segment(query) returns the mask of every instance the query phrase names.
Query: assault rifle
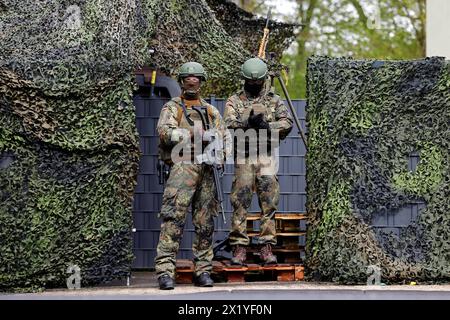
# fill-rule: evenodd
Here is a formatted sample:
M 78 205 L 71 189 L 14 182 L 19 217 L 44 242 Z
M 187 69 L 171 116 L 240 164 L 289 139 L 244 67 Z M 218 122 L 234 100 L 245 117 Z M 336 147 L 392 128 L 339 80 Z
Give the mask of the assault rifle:
M 215 186 L 216 194 L 217 199 L 220 205 L 222 216 L 225 225 L 226 223 L 226 219 L 225 215 L 223 202 L 224 202 L 221 182 L 220 178 L 223 174 L 223 170 L 219 169 L 219 165 L 213 162 L 211 163 L 205 163 L 212 168 L 213 172 L 213 178 Z M 201 106 L 193 106 L 192 109 L 198 113 L 202 122 L 202 125 L 205 132 L 212 128 L 210 123 L 207 110 L 207 107 Z M 194 126 L 194 122 L 188 115 L 184 103 L 182 103 L 183 112 L 190 126 Z

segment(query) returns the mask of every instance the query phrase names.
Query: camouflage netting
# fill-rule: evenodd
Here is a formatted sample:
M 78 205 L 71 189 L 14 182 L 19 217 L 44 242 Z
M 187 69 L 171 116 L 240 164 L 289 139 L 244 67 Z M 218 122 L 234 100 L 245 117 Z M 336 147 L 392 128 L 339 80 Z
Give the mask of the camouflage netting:
M 241 86 L 240 75 L 240 66 L 244 61 L 257 53 L 265 23 L 265 19 L 258 19 L 253 15 L 237 8 L 235 4 L 225 1 L 212 1 L 198 0 L 184 1 L 170 0 L 161 2 L 161 6 L 157 7 L 157 32 L 150 45 L 157 49 L 153 56 L 158 67 L 164 72 L 172 76 L 176 75 L 180 61 L 198 61 L 204 65 L 210 78 L 207 85 L 202 92 L 206 95 L 213 93 L 219 96 L 227 96 L 231 94 Z M 277 53 L 280 59 L 282 51 L 286 49 L 294 39 L 294 33 L 295 25 L 279 23 L 272 21 L 270 25 L 272 32 L 268 49 Z
M 266 24 L 266 18 L 257 18 L 252 14 L 240 8 L 235 4 L 226 0 L 207 0 L 207 2 L 214 12 L 216 17 L 224 27 L 228 34 L 238 43 L 253 55 L 258 55 L 260 40 L 263 35 L 263 30 Z M 271 31 L 269 38 L 269 43 L 267 49 L 268 52 L 274 52 L 277 57 L 281 57 L 283 51 L 287 49 L 294 39 L 300 26 L 295 24 L 290 24 L 271 20 L 268 27 Z
M 404 62 L 386 61 L 361 61 L 312 57 L 308 64 L 308 108 L 309 148 L 307 158 L 307 180 L 308 210 L 311 222 L 307 238 L 307 270 L 310 278 L 347 283 L 366 283 L 369 265 L 381 267 L 381 280 L 388 283 L 418 280 L 437 282 L 450 280 L 450 168 L 449 164 L 450 136 L 450 65 L 440 58 Z M 420 211 L 417 218 L 401 228 L 398 235 L 376 229 L 373 222 L 380 214 L 391 215 L 414 202 L 423 202 L 425 208 Z M 408 170 L 408 157 L 415 152 L 419 153 L 421 160 L 414 171 Z
M 235 87 L 235 71 L 248 52 L 236 43 L 214 16 L 204 0 L 177 1 L 137 0 L 72 0 L 68 1 L 36 0 L 0 0 L 0 290 L 24 288 L 37 288 L 65 285 L 67 267 L 71 264 L 80 266 L 83 285 L 105 281 L 126 275 L 129 271 L 133 257 L 131 235 L 132 219 L 131 208 L 139 158 L 138 141 L 132 97 L 134 85 L 134 70 L 151 62 L 172 74 L 176 67 L 190 59 L 205 63 L 221 96 Z M 156 48 L 156 53 L 150 61 L 150 47 Z
M 0 15 L 0 153 L 0 289 L 64 285 L 69 264 L 80 266 L 83 285 L 126 275 L 129 271 L 132 260 L 131 231 L 131 202 L 135 184 L 139 154 L 132 95 L 134 66 L 142 60 L 144 47 L 139 31 L 141 21 L 136 13 L 137 7 L 127 0 L 114 1 L 22 1 L 0 0 L 5 8 Z

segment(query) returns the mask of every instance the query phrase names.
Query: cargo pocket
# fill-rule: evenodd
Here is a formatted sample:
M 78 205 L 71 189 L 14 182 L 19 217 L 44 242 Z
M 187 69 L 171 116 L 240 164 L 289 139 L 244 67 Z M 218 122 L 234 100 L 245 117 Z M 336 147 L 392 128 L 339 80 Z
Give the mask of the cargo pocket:
M 169 218 L 174 218 L 176 214 L 176 207 L 178 190 L 176 188 L 170 187 L 166 187 L 164 191 L 164 192 L 161 209 L 158 215 L 158 218 L 166 219 Z

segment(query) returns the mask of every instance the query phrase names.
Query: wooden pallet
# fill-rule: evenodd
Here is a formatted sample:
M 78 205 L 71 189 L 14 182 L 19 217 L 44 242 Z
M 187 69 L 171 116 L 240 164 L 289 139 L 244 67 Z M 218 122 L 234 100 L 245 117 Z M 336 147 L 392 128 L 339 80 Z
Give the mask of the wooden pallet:
M 284 264 L 266 265 L 264 266 L 250 263 L 244 266 L 235 266 L 230 264 L 229 261 L 213 261 L 213 268 L 212 275 L 216 282 L 219 280 L 219 282 L 239 283 L 246 282 L 246 280 L 251 278 L 255 280 L 266 281 L 277 281 L 281 282 L 292 281 L 300 281 L 304 279 L 304 266 L 297 264 Z M 189 284 L 193 282 L 194 265 L 192 261 L 188 260 L 177 260 L 176 271 L 176 282 L 180 284 Z
M 300 221 L 308 219 L 305 214 L 297 213 L 288 213 L 290 214 L 277 213 L 275 216 L 275 222 L 277 237 L 297 237 L 306 235 L 306 230 L 302 230 L 300 225 Z M 257 237 L 259 234 L 259 230 L 257 230 L 254 223 L 260 219 L 260 214 L 249 214 L 247 217 L 247 233 L 249 237 Z
M 307 220 L 307 215 L 300 213 L 275 213 L 275 223 L 277 235 L 277 245 L 273 247 L 273 251 L 277 256 L 278 262 L 300 264 L 302 261 L 301 257 L 304 255 L 304 247 L 299 245 L 299 237 L 306 236 L 306 230 L 302 229 L 300 222 L 303 220 Z M 253 213 L 248 215 L 247 220 L 247 234 L 251 239 L 259 237 L 259 231 L 256 226 L 256 222 L 260 219 L 260 214 Z M 258 257 L 259 249 L 253 243 L 247 250 L 249 254 L 247 256 L 248 262 L 258 262 Z
M 285 264 L 302 264 L 301 253 L 305 251 L 303 246 L 299 246 L 298 241 L 293 244 L 289 246 L 280 247 L 280 246 L 272 246 L 272 252 L 276 255 L 278 262 Z M 251 246 L 247 248 L 247 262 L 252 263 L 261 263 L 259 256 L 260 250 L 258 246 L 255 247 Z
M 178 259 L 176 263 L 176 282 L 182 284 L 188 284 L 193 282 L 194 269 L 194 265 L 192 261 L 183 259 Z M 214 274 L 218 274 L 222 273 L 223 269 L 223 263 L 219 261 L 213 261 L 213 272 Z

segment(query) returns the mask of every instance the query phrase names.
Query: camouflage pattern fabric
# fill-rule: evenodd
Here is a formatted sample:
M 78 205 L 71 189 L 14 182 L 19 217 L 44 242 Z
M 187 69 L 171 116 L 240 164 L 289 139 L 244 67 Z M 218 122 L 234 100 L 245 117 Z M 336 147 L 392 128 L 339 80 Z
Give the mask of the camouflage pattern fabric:
M 279 183 L 276 175 L 265 175 L 263 170 L 264 164 L 260 163 L 256 164 L 235 164 L 235 175 L 233 181 L 231 195 L 231 202 L 233 207 L 232 228 L 229 237 L 231 245 L 249 245 L 249 238 L 246 232 L 247 226 L 247 213 L 252 201 L 253 190 L 256 190 L 259 205 L 262 211 L 259 241 L 260 244 L 276 244 L 276 233 L 274 217 L 279 200 Z
M 172 164 L 171 153 L 173 146 L 179 142 L 172 142 L 173 134 L 180 129 L 184 129 L 193 130 L 182 113 L 182 100 L 179 96 L 166 103 L 161 112 L 157 127 L 159 131 L 160 141 L 159 147 L 160 149 L 160 158 L 169 164 Z M 225 142 L 227 138 L 225 134 L 226 129 L 221 116 L 218 110 L 203 99 L 193 101 L 195 100 L 184 100 L 185 105 L 188 116 L 195 122 L 197 121 L 201 121 L 199 115 L 190 108 L 193 106 L 203 106 L 208 108 L 208 115 L 211 127 L 217 130 L 218 138 Z M 191 161 L 194 151 L 192 147 L 192 154 L 183 155 L 183 160 Z M 222 162 L 226 156 L 224 152 L 217 153 L 218 161 Z M 183 132 L 176 132 L 181 136 Z
M 229 238 L 231 245 L 248 245 L 250 241 L 246 231 L 247 212 L 251 204 L 253 192 L 256 191 L 261 212 L 261 222 L 259 244 L 276 244 L 276 234 L 274 216 L 279 200 L 279 184 L 274 165 L 277 160 L 273 155 L 256 159 L 247 158 L 245 163 L 235 162 L 235 175 L 233 181 L 231 193 L 231 202 L 233 207 L 232 228 Z M 229 129 L 248 129 L 248 119 L 251 109 L 265 110 L 265 120 L 269 123 L 270 131 L 278 131 L 279 139 L 284 139 L 289 133 L 292 128 L 292 119 L 286 107 L 278 96 L 271 92 L 263 91 L 256 99 L 249 99 L 242 89 L 226 101 L 224 120 Z
M 158 217 L 162 219 L 160 236 L 155 261 L 157 275 L 167 274 L 174 278 L 175 272 L 176 255 L 178 251 L 189 207 L 192 203 L 192 217 L 196 235 L 193 246 L 195 273 L 198 277 L 202 272 L 211 272 L 213 255 L 212 244 L 212 239 L 214 228 L 214 218 L 218 213 L 218 203 L 215 192 L 212 169 L 204 164 L 174 163 L 163 196 L 162 207 Z M 179 98 L 174 98 L 163 107 L 157 127 L 161 143 L 166 144 L 173 143 L 171 137 L 174 131 L 181 128 L 177 119 Z M 217 109 L 201 100 L 203 105 L 207 105 L 211 111 L 212 125 L 223 134 L 225 130 L 223 121 Z
M 156 64 L 159 70 L 168 75 L 175 76 L 181 61 L 196 61 L 201 63 L 208 71 L 209 80 L 202 89 L 203 96 L 207 96 L 213 93 L 217 96 L 227 96 L 239 88 L 239 68 L 242 63 L 258 50 L 259 40 L 266 22 L 264 17 L 259 19 L 255 16 L 237 9 L 232 5 L 223 5 L 223 1 L 187 0 L 166 0 L 162 1 L 148 0 L 142 2 L 144 14 L 148 12 L 152 14 L 151 26 L 155 28 L 151 35 L 143 38 L 149 38 L 149 46 L 156 49 L 151 62 Z M 281 54 L 295 39 L 295 25 L 283 24 L 272 21 L 270 22 L 271 36 L 268 49 L 277 53 L 277 60 L 281 58 Z M 251 40 L 246 39 L 250 35 Z
M 181 119 L 178 119 L 178 111 L 181 106 L 181 97 L 176 97 L 164 105 L 161 112 L 157 127 L 160 139 L 160 142 L 166 146 L 172 146 L 175 144 L 172 140 L 172 135 L 173 131 L 181 128 L 190 129 L 185 120 L 184 114 Z M 207 107 L 209 111 L 208 113 L 210 117 L 211 127 L 217 129 L 221 137 L 224 137 L 225 133 L 225 125 L 219 112 L 215 107 L 207 103 L 204 99 L 200 99 L 201 105 Z M 187 109 L 190 109 L 188 101 L 185 101 Z M 190 110 L 188 110 L 188 114 L 190 114 Z
M 193 221 L 196 236 L 193 245 L 193 250 L 195 266 L 195 274 L 200 275 L 203 271 L 211 272 L 213 255 L 212 244 L 212 239 L 214 228 L 213 216 L 217 216 L 218 210 L 218 203 L 215 196 L 212 173 L 211 169 L 204 165 L 186 164 L 178 163 L 173 166 L 164 193 L 162 207 L 159 216 L 162 220 L 160 237 L 157 249 L 157 256 L 155 259 L 155 267 L 158 275 L 167 274 L 174 278 L 176 257 L 183 232 L 185 222 L 189 207 L 192 201 L 193 213 Z
M 247 123 L 250 112 L 253 107 L 262 105 L 265 109 L 265 119 L 269 124 L 271 131 L 277 130 L 281 139 L 284 139 L 288 135 L 292 128 L 293 121 L 289 112 L 280 97 L 269 90 L 262 92 L 259 97 L 252 99 L 247 97 L 244 90 L 240 90 L 234 95 L 230 97 L 227 101 L 225 109 L 224 120 L 228 128 L 233 129 L 247 129 Z

